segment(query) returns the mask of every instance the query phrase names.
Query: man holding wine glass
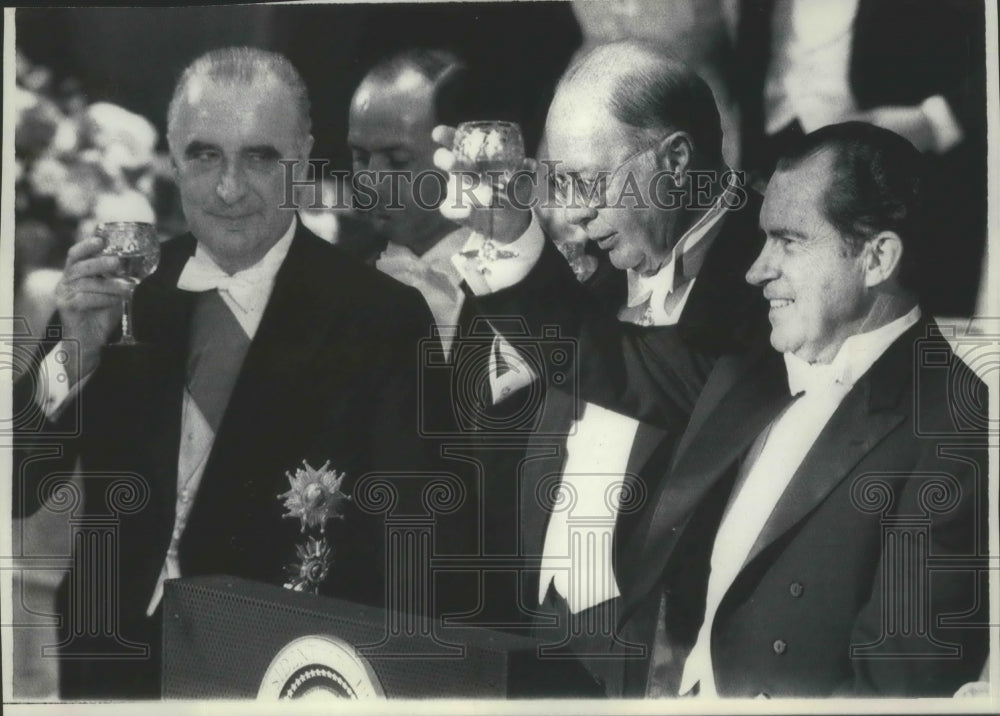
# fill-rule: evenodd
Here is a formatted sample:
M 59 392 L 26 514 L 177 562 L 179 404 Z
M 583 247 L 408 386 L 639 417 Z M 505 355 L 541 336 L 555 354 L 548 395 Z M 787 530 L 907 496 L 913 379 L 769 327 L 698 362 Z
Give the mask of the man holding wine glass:
M 729 276 L 755 286 L 769 304 L 767 340 L 729 345 L 721 356 L 692 341 L 690 331 L 625 326 L 549 288 L 573 286 L 565 267 L 542 252 L 517 271 L 513 260 L 485 260 L 488 275 L 468 267 L 469 284 L 489 310 L 521 310 L 534 326 L 554 321 L 578 341 L 584 397 L 636 417 L 663 415 L 666 435 L 634 464 L 649 496 L 633 529 L 615 528 L 615 576 L 624 598 L 606 616 L 605 664 L 589 659 L 612 695 L 667 697 L 947 696 L 981 672 L 987 649 L 985 584 L 978 566 L 986 553 L 985 419 L 978 417 L 960 427 L 956 415 L 985 407 L 985 387 L 951 351 L 939 328 L 921 317 L 919 268 L 927 241 L 922 158 L 910 143 L 885 129 L 854 121 L 816 130 L 780 161 L 759 216 L 767 239 L 745 271 Z M 584 160 L 570 142 L 552 152 L 578 173 L 566 181 L 588 195 L 580 210 L 594 239 L 612 250 L 612 259 L 640 268 L 649 259 L 622 230 L 674 218 L 614 213 L 626 163 L 640 188 L 631 198 L 642 200 L 654 165 L 680 180 L 700 144 L 675 115 L 679 76 L 660 84 L 668 60 L 635 57 L 630 45 L 599 48 L 567 73 L 549 112 L 549 139 L 576 139 L 590 154 Z M 506 215 L 510 232 L 490 237 L 513 258 L 523 254 L 534 222 L 514 205 L 491 208 Z M 740 309 L 748 289 L 717 294 L 720 324 Z M 721 233 L 710 248 L 683 311 L 691 309 L 720 243 Z M 585 76 L 593 96 L 610 86 L 604 113 L 572 89 Z M 947 485 L 948 505 L 929 505 L 934 480 Z M 598 157 L 616 134 L 625 141 L 607 161 Z M 568 609 L 588 594 L 569 582 Z M 896 544 L 923 539 L 925 550 L 897 551 Z M 976 398 L 963 402 L 951 394 L 960 383 Z M 439 166 L 453 166 L 453 153 L 441 149 Z M 951 568 L 959 559 L 978 564 L 965 572 Z M 932 346 L 939 358 L 932 366 L 922 357 Z M 658 127 L 644 110 L 663 109 Z M 605 183 L 579 176 L 604 170 Z M 949 566 L 937 574 L 926 554 Z M 744 243 L 760 246 L 751 224 Z M 692 140 L 686 151 L 676 140 L 686 133 Z M 439 127 L 435 135 L 447 145 L 449 131 Z M 605 141 L 589 131 L 594 120 Z M 912 539 L 891 531 L 913 529 Z
M 629 274 L 629 301 L 616 312 L 587 296 L 552 243 L 545 240 L 534 215 L 499 192 L 499 201 L 475 205 L 455 177 L 441 212 L 478 230 L 456 260 L 481 311 L 488 314 L 521 314 L 535 335 L 552 325 L 577 342 L 577 408 L 566 416 L 568 437 L 553 458 L 526 465 L 523 492 L 528 493 L 548 474 L 561 475 L 561 487 L 581 505 L 600 503 L 612 483 L 639 502 L 651 488 L 635 474 L 651 453 L 679 438 L 710 367 L 719 354 L 764 341 L 767 306 L 742 279 L 760 248 L 757 226 L 761 198 L 745 190 L 723 161 L 719 114 L 711 90 L 693 71 L 641 42 L 619 42 L 595 49 L 571 67 L 558 85 L 546 122 L 548 186 L 543 186 L 535 201 L 564 212 L 567 221 L 608 253 L 612 263 Z M 616 554 L 572 555 L 570 531 L 573 515 L 537 500 L 522 500 L 522 527 L 526 549 L 542 556 L 534 594 L 537 606 L 599 627 L 583 634 L 571 648 L 588 656 L 609 655 L 619 593 L 611 565 Z M 596 539 L 620 547 L 642 504 L 607 509 L 605 532 Z M 445 170 L 466 169 L 461 145 L 449 128 L 438 127 L 434 136 L 451 151 L 439 149 L 438 165 Z M 620 688 L 616 667 L 598 659 L 590 664 L 611 694 Z
M 289 489 L 285 473 L 306 461 L 345 472 L 347 494 L 367 473 L 406 475 L 427 468 L 433 446 L 417 434 L 418 343 L 429 334 L 433 319 L 420 294 L 353 260 L 309 232 L 286 206 L 283 158 L 302 170 L 311 148 L 308 92 L 297 72 L 284 56 L 251 48 L 225 48 L 195 59 L 179 79 L 168 113 L 168 141 L 190 233 L 163 243 L 158 268 L 134 291 L 134 345 L 111 346 L 131 286 L 119 279 L 125 258 L 106 254 L 107 239 L 99 235 L 73 246 L 57 294 L 63 343 L 52 347 L 38 374 L 15 385 L 16 405 L 38 404 L 46 419 L 34 435 L 19 434 L 19 455 L 31 455 L 31 437 L 65 436 L 59 425 L 79 413 L 79 435 L 61 440 L 61 456 L 22 461 L 14 506 L 21 514 L 35 510 L 45 498 L 39 487 L 78 458 L 84 478 L 83 514 L 102 514 L 106 509 L 104 476 L 128 474 L 137 482 L 138 506 L 117 520 L 110 594 L 100 593 L 84 571 L 65 581 L 57 599 L 64 617 L 60 687 L 63 698 L 158 697 L 162 582 L 173 577 L 225 573 L 282 585 L 294 557 L 299 524 L 283 519 L 279 494 Z M 356 601 L 384 604 L 383 521 L 352 504 L 328 531 L 335 561 L 320 591 Z M 79 624 L 104 598 L 107 625 Z M 83 565 L 95 556 L 76 555 Z

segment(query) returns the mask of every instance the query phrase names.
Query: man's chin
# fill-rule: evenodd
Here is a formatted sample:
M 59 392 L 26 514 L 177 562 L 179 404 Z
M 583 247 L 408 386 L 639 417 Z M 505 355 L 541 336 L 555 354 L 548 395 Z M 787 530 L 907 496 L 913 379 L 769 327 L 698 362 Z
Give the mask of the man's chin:
M 627 257 L 619 255 L 612 249 L 612 251 L 608 253 L 608 259 L 612 266 L 617 269 L 622 271 L 629 270 L 639 270 L 639 265 L 636 264 L 634 260 L 631 260 Z
M 773 349 L 780 353 L 784 353 L 790 351 L 788 340 L 778 331 L 772 326 L 772 330 L 770 336 L 770 342 Z

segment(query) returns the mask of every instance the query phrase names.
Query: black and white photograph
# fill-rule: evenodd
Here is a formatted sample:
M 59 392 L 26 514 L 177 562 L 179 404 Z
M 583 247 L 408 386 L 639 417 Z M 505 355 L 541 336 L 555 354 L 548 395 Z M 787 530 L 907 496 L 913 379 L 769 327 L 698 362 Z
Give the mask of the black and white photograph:
M 1000 219 L 998 6 L 991 0 L 469 0 L 4 7 L 0 203 L 0 633 L 3 705 L 14 713 L 151 709 L 265 713 L 276 705 L 353 713 L 766 713 L 775 712 L 996 713 L 1000 706 L 1000 392 Z

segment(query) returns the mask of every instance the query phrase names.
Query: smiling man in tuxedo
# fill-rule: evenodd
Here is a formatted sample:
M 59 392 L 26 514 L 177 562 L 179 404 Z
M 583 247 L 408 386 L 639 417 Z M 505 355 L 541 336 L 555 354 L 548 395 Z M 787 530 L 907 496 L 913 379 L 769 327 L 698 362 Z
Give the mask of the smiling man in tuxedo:
M 144 507 L 120 516 L 114 548 L 119 571 L 112 575 L 111 646 L 76 622 L 87 617 L 69 609 L 70 602 L 94 603 L 100 595 L 86 590 L 90 579 L 78 569 L 59 594 L 65 639 L 62 654 L 87 654 L 88 658 L 60 661 L 63 698 L 158 697 L 163 580 L 175 577 L 225 573 L 282 585 L 300 539 L 298 521 L 284 519 L 279 495 L 290 487 L 284 473 L 306 461 L 347 472 L 344 490 L 350 494 L 365 475 L 375 472 L 403 474 L 427 468 L 430 446 L 417 434 L 418 345 L 434 321 L 418 292 L 360 264 L 309 232 L 285 204 L 285 160 L 296 160 L 299 172 L 312 146 L 307 89 L 293 66 L 281 55 L 250 48 L 226 48 L 201 56 L 181 75 L 168 111 L 168 141 L 190 233 L 163 243 L 159 269 L 135 290 L 134 326 L 140 347 L 110 349 L 126 287 L 112 277 L 119 259 L 101 255 L 101 239 L 88 239 L 72 247 L 57 295 L 64 342 L 44 359 L 45 381 L 19 381 L 14 398 L 22 404 L 38 401 L 47 419 L 37 434 L 58 433 L 61 419 L 80 413 L 80 437 L 63 441 L 63 459 L 24 460 L 15 492 L 16 509 L 27 512 L 38 508 L 40 483 L 78 455 L 85 479 L 84 512 L 100 515 L 105 497 L 99 474 L 127 473 L 137 477 Z M 353 502 L 342 519 L 328 528 L 336 560 L 320 591 L 356 601 L 384 603 L 383 523 Z M 31 435 L 22 434 L 21 447 L 30 448 Z M 125 643 L 149 648 L 137 650 L 116 648 Z
M 922 314 L 915 272 L 923 254 L 922 157 L 905 139 L 863 122 L 828 126 L 804 137 L 779 163 L 767 189 L 760 219 L 767 243 L 746 276 L 770 303 L 771 348 L 756 355 L 727 356 L 717 362 L 676 451 L 653 457 L 642 470 L 662 477 L 621 563 L 624 633 L 649 647 L 650 660 L 629 663 L 629 694 L 655 696 L 949 696 L 980 673 L 988 647 L 986 391 L 982 382 L 954 354 L 932 319 Z

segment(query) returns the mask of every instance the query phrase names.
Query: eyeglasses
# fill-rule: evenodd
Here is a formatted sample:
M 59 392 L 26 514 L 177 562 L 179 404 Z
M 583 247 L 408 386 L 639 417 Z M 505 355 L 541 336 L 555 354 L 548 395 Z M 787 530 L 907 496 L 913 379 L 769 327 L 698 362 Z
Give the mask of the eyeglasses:
M 598 172 L 598 176 L 592 179 L 588 179 L 581 177 L 579 172 L 572 172 L 550 171 L 549 176 L 555 199 L 562 205 L 589 206 L 597 200 L 601 206 L 607 203 L 608 188 L 621 171 L 630 164 L 656 147 L 658 143 L 654 143 L 630 155 L 613 169 L 609 172 L 603 171 Z M 578 204 L 578 197 L 582 197 L 582 204 Z

